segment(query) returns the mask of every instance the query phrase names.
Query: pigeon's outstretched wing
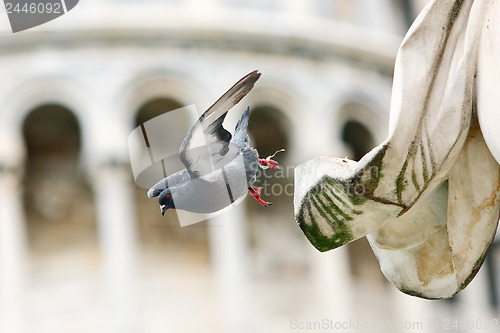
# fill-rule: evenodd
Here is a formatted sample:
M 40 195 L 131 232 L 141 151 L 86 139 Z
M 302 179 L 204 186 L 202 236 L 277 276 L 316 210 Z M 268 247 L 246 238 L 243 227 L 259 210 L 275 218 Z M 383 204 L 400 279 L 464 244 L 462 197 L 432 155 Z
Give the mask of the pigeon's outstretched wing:
M 256 82 L 259 78 L 261 74 L 257 70 L 248 74 L 239 81 L 221 97 L 206 111 L 199 118 L 189 131 L 182 143 L 179 152 L 180 161 L 185 165 L 192 179 L 209 173 L 229 162 L 233 160 L 239 152 L 239 148 L 235 144 L 231 144 L 231 135 L 227 130 L 223 128 L 222 124 L 228 111 L 250 92 Z M 193 142 L 202 134 L 206 141 L 206 145 L 197 145 Z

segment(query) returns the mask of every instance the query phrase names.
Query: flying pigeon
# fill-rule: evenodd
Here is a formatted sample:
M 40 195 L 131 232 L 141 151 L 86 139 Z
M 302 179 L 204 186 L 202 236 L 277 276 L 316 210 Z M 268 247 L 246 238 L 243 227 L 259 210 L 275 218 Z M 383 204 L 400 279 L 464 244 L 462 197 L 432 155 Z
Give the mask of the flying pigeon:
M 179 209 L 196 213 L 212 213 L 224 208 L 244 195 L 247 189 L 264 208 L 272 204 L 260 198 L 261 187 L 254 189 L 252 185 L 256 179 L 257 167 L 279 169 L 279 163 L 271 158 L 275 155 L 260 160 L 257 150 L 249 146 L 249 138 L 247 134 L 247 129 L 249 117 L 249 106 L 243 113 L 235 128 L 233 137 L 222 125 L 228 111 L 247 95 L 261 75 L 258 71 L 253 71 L 241 79 L 200 116 L 198 120 L 191 128 L 184 139 L 179 150 L 179 157 L 185 168 L 163 179 L 148 190 L 147 194 L 149 198 L 158 196 L 162 216 L 170 208 Z M 196 144 L 196 139 L 201 133 L 205 139 L 207 143 L 201 146 Z M 230 202 L 226 199 L 229 193 Z

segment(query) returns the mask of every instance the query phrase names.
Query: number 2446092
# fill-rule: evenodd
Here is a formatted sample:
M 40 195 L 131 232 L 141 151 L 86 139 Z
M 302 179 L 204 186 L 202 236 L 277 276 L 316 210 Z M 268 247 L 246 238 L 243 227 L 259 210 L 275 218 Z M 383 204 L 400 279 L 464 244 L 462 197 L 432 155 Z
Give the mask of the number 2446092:
M 25 4 L 5 2 L 5 6 L 8 14 L 17 13 L 24 13 L 39 14 L 43 13 L 52 14 L 62 14 L 62 7 L 60 2 L 56 2 L 52 3 L 51 2 L 41 3 L 23 3 Z

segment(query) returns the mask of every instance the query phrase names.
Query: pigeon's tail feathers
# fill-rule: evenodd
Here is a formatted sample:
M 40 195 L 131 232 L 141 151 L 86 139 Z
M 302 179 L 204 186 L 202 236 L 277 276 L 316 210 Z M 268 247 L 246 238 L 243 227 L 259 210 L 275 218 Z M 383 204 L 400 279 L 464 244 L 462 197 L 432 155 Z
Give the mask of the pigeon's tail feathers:
M 240 119 L 237 123 L 235 129 L 235 134 L 239 132 L 239 131 L 243 131 L 246 133 L 249 121 L 249 106 L 247 106 Z
M 247 129 L 249 121 L 249 107 L 247 106 L 240 119 L 237 123 L 233 137 L 231 141 L 237 145 L 244 144 L 249 142 L 249 138 L 247 134 Z

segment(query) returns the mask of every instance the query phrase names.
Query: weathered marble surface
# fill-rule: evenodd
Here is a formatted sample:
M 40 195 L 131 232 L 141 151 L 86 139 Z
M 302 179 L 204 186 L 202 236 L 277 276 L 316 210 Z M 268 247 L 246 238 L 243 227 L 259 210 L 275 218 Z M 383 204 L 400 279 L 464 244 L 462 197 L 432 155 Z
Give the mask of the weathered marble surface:
M 357 162 L 320 156 L 299 166 L 295 172 L 295 192 L 294 203 L 296 220 L 308 239 L 321 252 L 338 247 L 366 235 L 384 274 L 397 288 L 406 293 L 426 298 L 448 298 L 465 288 L 478 271 L 493 239 L 498 223 L 500 207 L 500 112 L 495 109 L 500 103 L 496 80 L 500 77 L 500 35 L 498 31 L 500 4 L 493 0 L 435 0 L 428 4 L 411 27 L 401 46 L 396 60 L 388 139 Z

